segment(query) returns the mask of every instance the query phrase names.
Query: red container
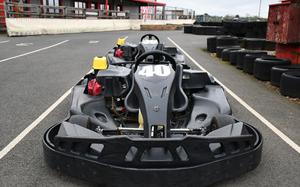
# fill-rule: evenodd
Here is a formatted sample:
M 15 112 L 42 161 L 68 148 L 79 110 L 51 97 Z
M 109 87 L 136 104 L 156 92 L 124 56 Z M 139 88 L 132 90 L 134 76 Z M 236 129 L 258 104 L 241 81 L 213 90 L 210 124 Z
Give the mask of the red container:
M 286 58 L 290 59 L 293 64 L 300 64 L 300 44 L 277 44 L 276 47 L 276 57 L 281 58 Z
M 0 0 L 0 30 L 1 28 L 1 27 L 5 27 L 5 14 L 4 9 L 5 11 L 4 6 L 5 5 L 1 5 L 6 1 L 4 0 Z
M 278 43 L 285 44 L 296 43 L 300 43 L 300 0 L 292 0 L 290 1 L 285 1 L 281 2 L 283 3 L 270 5 L 269 10 L 268 25 L 267 36 L 267 40 L 272 41 Z

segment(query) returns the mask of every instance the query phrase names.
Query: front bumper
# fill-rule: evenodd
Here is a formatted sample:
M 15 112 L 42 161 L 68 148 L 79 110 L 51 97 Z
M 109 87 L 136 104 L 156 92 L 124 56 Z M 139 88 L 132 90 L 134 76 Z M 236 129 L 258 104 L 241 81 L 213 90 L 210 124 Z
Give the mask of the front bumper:
M 58 129 L 60 125 L 56 125 L 47 130 L 44 136 L 43 143 L 45 159 L 47 163 L 50 167 L 72 176 L 77 177 L 90 182 L 108 186 L 196 186 L 206 186 L 222 180 L 238 176 L 256 168 L 260 162 L 262 149 L 262 139 L 261 135 L 256 129 L 249 125 L 246 125 L 255 132 L 255 145 L 248 150 L 225 155 L 211 160 L 207 159 L 206 153 L 201 156 L 201 152 L 203 152 L 203 146 L 220 141 L 215 139 L 211 140 L 189 138 L 182 141 L 182 146 L 186 147 L 193 140 L 193 144 L 191 154 L 191 159 L 187 162 L 174 161 L 174 165 L 171 161 L 166 164 L 160 163 L 149 163 L 143 166 L 139 162 L 131 163 L 122 163 L 118 161 L 114 163 L 109 161 L 111 157 L 107 157 L 92 159 L 82 154 L 75 154 L 58 149 L 51 141 L 51 137 Z M 153 146 L 151 141 L 136 141 L 131 142 L 121 138 L 119 142 L 113 141 L 102 141 L 105 147 L 107 142 L 111 142 L 107 145 L 113 145 L 122 147 L 126 144 L 130 144 L 127 146 L 134 146 L 139 147 L 139 145 L 148 146 Z M 154 146 L 164 146 L 171 147 L 175 144 L 181 143 L 177 141 L 170 141 L 162 142 L 156 141 Z M 227 144 L 231 141 L 227 138 L 222 138 L 221 143 Z M 193 156 L 200 156 L 202 159 L 194 161 Z M 198 150 L 200 154 L 195 154 Z

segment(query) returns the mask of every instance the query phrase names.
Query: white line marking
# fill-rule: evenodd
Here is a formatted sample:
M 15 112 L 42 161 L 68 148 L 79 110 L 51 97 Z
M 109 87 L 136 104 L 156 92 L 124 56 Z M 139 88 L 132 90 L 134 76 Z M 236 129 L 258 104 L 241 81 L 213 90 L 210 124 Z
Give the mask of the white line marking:
M 0 160 L 16 146 L 26 135 L 30 132 L 44 119 L 67 97 L 70 94 L 73 87 L 72 87 L 64 93 L 60 98 L 47 109 L 36 119 L 27 127 L 16 137 L 5 147 L 1 150 L 0 155 Z M 91 69 L 87 74 L 91 73 L 92 71 Z M 84 78 L 82 76 L 82 78 L 80 80 Z
M 99 43 L 99 41 L 89 41 L 89 44 L 94 44 Z
M 33 43 L 20 43 L 16 44 L 16 46 L 20 46 L 21 47 L 26 46 L 33 45 Z
M 7 43 L 11 40 L 6 40 L 4 41 L 0 41 L 0 44 Z
M 0 60 L 0 63 L 3 62 L 13 59 L 21 57 L 35 53 L 41 51 L 49 49 L 55 47 L 64 43 L 68 42 L 70 40 L 65 40 L 63 41 L 50 46 L 42 48 L 29 52 L 25 53 L 15 56 Z
M 254 109 L 238 96 L 231 90 L 217 79 L 215 78 L 216 81 L 223 87 L 225 91 L 229 94 L 243 106 L 257 118 L 263 123 L 270 129 L 285 142 L 297 152 L 300 154 L 300 147 L 286 135 L 277 128 L 270 122 Z M 194 59 L 177 44 L 169 37 L 168 36 L 168 40 L 169 40 L 181 51 L 197 66 L 204 71 L 210 74 L 211 75 L 206 69 L 199 64 L 198 64 L 196 60 Z
M 39 124 L 42 120 L 58 106 L 71 92 L 72 87 L 71 89 L 70 89 L 66 92 L 54 103 L 45 111 L 34 121 L 26 128 L 16 137 L 5 147 L 1 150 L 0 155 L 0 160 L 11 150 L 24 138 L 27 134 Z

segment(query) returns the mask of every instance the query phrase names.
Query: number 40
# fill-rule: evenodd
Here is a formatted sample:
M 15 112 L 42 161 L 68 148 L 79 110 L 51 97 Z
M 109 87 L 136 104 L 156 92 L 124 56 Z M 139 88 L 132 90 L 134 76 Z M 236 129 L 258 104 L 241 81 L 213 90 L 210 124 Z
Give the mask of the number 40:
M 142 69 L 137 73 L 140 75 L 148 77 L 153 77 L 154 75 L 158 76 L 162 76 L 164 77 L 170 75 L 171 71 L 170 72 L 170 67 L 165 65 L 151 65 L 147 66 L 143 66 Z

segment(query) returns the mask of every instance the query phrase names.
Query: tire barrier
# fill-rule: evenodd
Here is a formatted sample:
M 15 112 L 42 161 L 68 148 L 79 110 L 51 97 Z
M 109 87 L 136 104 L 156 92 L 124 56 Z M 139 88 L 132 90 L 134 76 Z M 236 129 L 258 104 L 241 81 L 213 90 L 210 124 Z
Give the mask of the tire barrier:
M 270 80 L 272 85 L 279 87 L 280 86 L 280 82 L 282 74 L 286 72 L 289 72 L 300 71 L 300 64 L 293 64 L 295 65 L 279 66 L 272 67 L 271 72 L 271 80 Z M 299 88 L 300 90 L 300 87 Z
M 234 46 L 239 45 L 239 39 L 237 37 L 227 36 L 220 36 L 218 37 L 217 38 L 216 45 L 219 46 Z
M 265 41 L 264 48 L 264 50 L 271 51 L 275 51 L 276 47 L 276 43 L 274 42 L 269 41 Z
M 291 63 L 290 60 L 286 59 L 280 59 L 268 56 L 262 56 L 261 58 L 257 58 L 254 63 L 254 66 L 253 73 L 256 78 L 263 81 L 269 81 L 271 78 L 271 68 L 275 66 L 282 65 L 288 65 Z
M 280 84 L 280 92 L 282 95 L 291 97 L 296 98 L 300 98 L 300 71 L 296 71 L 292 72 L 286 72 L 282 74 Z
M 254 50 L 239 50 L 241 51 L 237 52 L 236 61 L 236 65 L 237 69 L 238 69 L 242 70 L 244 65 L 244 59 L 245 55 L 250 54 L 256 54 L 267 55 L 267 52 Z
M 256 38 L 266 38 L 267 24 L 267 22 L 265 21 L 243 22 L 245 21 L 236 21 L 234 22 L 223 22 L 224 32 L 226 34 L 235 36 L 239 37 Z
M 195 21 L 194 24 L 195 25 L 210 26 L 223 26 L 223 23 L 221 22 L 201 22 Z
M 263 56 L 264 55 L 266 54 L 246 54 L 244 58 L 243 65 L 243 70 L 244 72 L 249 74 L 253 74 L 254 62 L 256 58 L 259 58 Z
M 223 33 L 222 29 L 224 28 L 220 26 L 204 26 L 196 25 L 196 26 L 194 25 L 192 29 L 192 33 L 198 35 L 222 35 Z
M 221 56 L 222 60 L 225 61 L 230 61 L 230 52 L 232 51 L 236 51 L 242 49 L 239 47 L 235 47 L 231 48 L 227 48 L 222 51 Z
M 228 49 L 239 49 L 237 48 L 241 49 L 240 48 L 239 46 L 218 46 L 216 50 L 216 55 L 219 59 L 220 57 L 221 59 L 223 50 Z
M 186 33 L 191 34 L 193 30 L 193 25 L 184 25 L 184 33 Z
M 275 50 L 275 44 L 274 42 L 266 41 L 266 39 L 256 38 L 243 38 L 241 41 L 241 47 L 246 48 L 244 49 L 255 50 L 267 50 L 271 51 Z
M 242 50 L 230 51 L 229 54 L 229 60 L 231 65 L 236 65 L 237 63 L 237 54 L 244 49 L 240 49 Z
M 241 44 L 242 42 L 241 46 L 246 49 L 255 50 L 263 50 L 264 48 L 265 43 L 266 41 L 265 39 L 253 38 L 243 38 Z
M 215 53 L 216 51 L 216 43 L 217 37 L 209 37 L 211 38 L 207 38 L 207 51 L 211 53 Z
M 266 21 L 247 22 L 243 21 L 219 22 L 200 22 L 196 21 L 193 26 L 193 33 L 195 34 L 210 35 L 218 35 L 223 34 L 235 36 L 239 37 L 256 38 L 266 38 L 267 25 Z

